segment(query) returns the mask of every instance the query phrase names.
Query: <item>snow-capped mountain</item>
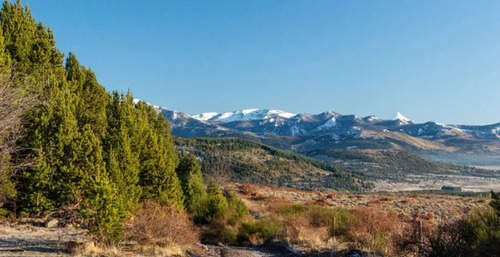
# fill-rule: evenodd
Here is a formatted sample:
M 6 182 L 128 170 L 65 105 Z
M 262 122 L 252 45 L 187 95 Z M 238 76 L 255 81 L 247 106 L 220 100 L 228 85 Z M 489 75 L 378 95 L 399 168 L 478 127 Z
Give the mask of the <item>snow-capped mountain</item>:
M 361 117 L 354 115 L 343 115 L 337 112 L 329 111 L 317 114 L 296 114 L 280 110 L 264 109 L 249 109 L 237 111 L 220 113 L 210 112 L 194 115 L 170 110 L 166 108 L 155 106 L 171 123 L 173 135 L 184 137 L 220 137 L 225 136 L 250 137 L 277 145 L 285 144 L 289 148 L 294 150 L 331 147 L 340 148 L 387 148 L 456 151 L 500 151 L 500 123 L 481 126 L 443 124 L 435 122 L 417 123 L 397 112 L 394 119 L 381 119 L 373 115 L 365 117 Z
M 415 122 L 407 118 L 401 113 L 398 111 L 394 119 L 395 120 L 399 121 L 402 124 L 406 124 L 415 123 Z
M 255 120 L 276 119 L 282 118 L 285 119 L 289 119 L 297 114 L 285 112 L 280 110 L 258 109 L 247 109 L 245 110 L 231 112 L 219 113 L 211 112 L 194 115 L 192 117 L 199 120 L 208 121 L 224 122 L 243 121 Z

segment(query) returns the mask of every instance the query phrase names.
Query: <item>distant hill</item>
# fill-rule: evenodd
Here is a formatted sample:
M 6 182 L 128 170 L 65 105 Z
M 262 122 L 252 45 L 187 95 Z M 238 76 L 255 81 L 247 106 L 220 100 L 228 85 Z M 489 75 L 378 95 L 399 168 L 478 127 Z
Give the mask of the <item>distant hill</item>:
M 364 181 L 362 177 L 346 171 L 339 166 L 328 164 L 291 152 L 280 150 L 254 141 L 237 138 L 175 138 L 175 148 L 195 155 L 200 160 L 203 172 L 218 179 L 254 183 L 265 185 L 273 185 L 305 189 L 323 189 L 327 188 L 339 190 L 360 191 L 372 189 L 371 183 Z
M 499 175 L 494 171 L 433 161 L 405 151 L 380 149 L 376 150 L 356 149 L 318 149 L 305 151 L 300 154 L 275 148 L 256 141 L 240 138 L 175 138 L 175 148 L 193 154 L 199 158 L 204 173 L 226 181 L 246 182 L 267 185 L 274 185 L 304 189 L 329 188 L 339 190 L 364 191 L 373 189 L 376 181 L 419 183 L 415 178 L 426 179 L 432 179 L 438 177 L 458 177 L 471 178 L 475 177 L 483 179 L 488 178 L 498 179 Z
M 365 178 L 366 179 L 398 181 L 405 181 L 410 176 L 432 176 L 433 174 L 442 176 L 445 175 L 455 175 L 485 177 L 499 177 L 496 173 L 492 171 L 465 166 L 433 161 L 405 151 L 393 150 L 339 149 L 318 149 L 301 152 L 305 155 L 323 161 L 327 163 L 339 165 L 345 169 Z

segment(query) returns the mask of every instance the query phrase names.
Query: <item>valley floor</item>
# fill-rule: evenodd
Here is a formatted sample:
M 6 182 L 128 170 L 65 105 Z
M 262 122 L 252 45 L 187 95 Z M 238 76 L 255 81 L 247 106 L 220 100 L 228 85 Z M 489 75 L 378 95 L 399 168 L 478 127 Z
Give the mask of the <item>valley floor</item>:
M 373 181 L 374 187 L 374 191 L 379 191 L 395 192 L 406 191 L 429 190 L 439 190 L 443 186 L 461 187 L 464 191 L 475 192 L 488 192 L 492 190 L 496 191 L 500 191 L 500 178 L 493 178 L 473 176 L 457 175 L 444 175 L 432 174 L 430 175 L 408 175 L 404 181 L 382 180 Z

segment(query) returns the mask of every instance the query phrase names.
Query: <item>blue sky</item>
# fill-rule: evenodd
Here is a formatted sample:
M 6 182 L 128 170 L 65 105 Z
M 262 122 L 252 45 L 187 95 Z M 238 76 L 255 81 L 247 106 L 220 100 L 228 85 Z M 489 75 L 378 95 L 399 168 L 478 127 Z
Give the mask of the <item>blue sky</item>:
M 397 110 L 419 122 L 430 120 L 449 123 L 480 124 L 500 122 L 500 1 L 408 1 L 404 0 L 382 1 L 279 1 L 275 0 L 227 1 L 105 1 L 23 0 L 29 5 L 35 18 L 54 29 L 58 48 L 64 52 L 75 52 L 81 63 L 92 68 L 97 74 L 99 81 L 110 90 L 132 90 L 134 96 L 168 108 L 192 114 L 211 111 L 229 111 L 250 108 L 271 108 L 300 113 L 317 113 L 328 110 L 363 116 L 374 114 L 382 118 L 393 118 Z

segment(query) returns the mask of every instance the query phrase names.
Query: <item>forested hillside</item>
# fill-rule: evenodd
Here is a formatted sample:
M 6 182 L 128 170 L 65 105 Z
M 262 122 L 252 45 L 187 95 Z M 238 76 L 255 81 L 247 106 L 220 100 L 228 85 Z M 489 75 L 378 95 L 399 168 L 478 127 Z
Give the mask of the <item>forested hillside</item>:
M 175 171 L 178 161 L 178 155 L 174 148 L 168 121 L 163 115 L 159 115 L 154 108 L 142 102 L 135 104 L 131 93 L 108 92 L 98 81 L 93 71 L 79 63 L 75 54 L 69 53 L 66 58 L 55 46 L 56 42 L 52 30 L 33 18 L 29 9 L 21 4 L 5 1 L 0 12 L 0 69 L 2 78 L 0 88 L 3 96 L 10 96 L 0 105 L 2 117 L 0 129 L 1 156 L 0 177 L 0 205 L 3 214 L 10 212 L 25 216 L 59 216 L 78 221 L 104 240 L 116 240 L 122 235 L 123 222 L 143 199 L 154 199 L 157 203 L 170 205 L 180 210 L 184 208 L 183 190 Z
M 355 176 L 336 165 L 331 165 L 291 152 L 278 149 L 250 140 L 238 138 L 175 138 L 175 145 L 180 150 L 191 152 L 200 159 L 204 173 L 226 180 L 231 180 L 268 185 L 275 185 L 306 189 L 315 189 L 328 188 L 342 190 L 362 191 L 371 188 L 371 183 L 364 183 L 361 176 Z

